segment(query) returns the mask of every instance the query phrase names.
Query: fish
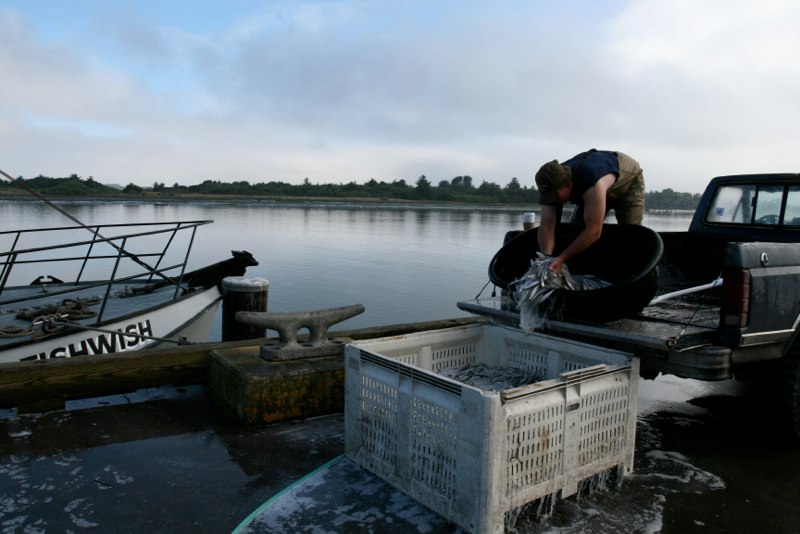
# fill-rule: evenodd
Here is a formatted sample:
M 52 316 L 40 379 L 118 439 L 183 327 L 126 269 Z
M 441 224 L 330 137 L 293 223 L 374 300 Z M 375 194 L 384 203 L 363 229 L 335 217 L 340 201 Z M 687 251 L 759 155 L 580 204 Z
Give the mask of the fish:
M 520 314 L 520 328 L 527 333 L 542 329 L 550 317 L 558 312 L 558 304 L 551 298 L 557 289 L 572 290 L 592 290 L 610 286 L 611 283 L 591 274 L 571 275 L 567 266 L 563 265 L 560 273 L 553 272 L 550 268 L 554 258 L 537 251 L 536 258 L 531 260 L 530 268 L 524 275 L 509 284 L 509 293 Z
M 498 392 L 519 387 L 544 380 L 544 376 L 537 372 L 513 367 L 491 366 L 481 363 L 474 363 L 458 367 L 442 369 L 437 373 L 441 375 L 488 392 Z

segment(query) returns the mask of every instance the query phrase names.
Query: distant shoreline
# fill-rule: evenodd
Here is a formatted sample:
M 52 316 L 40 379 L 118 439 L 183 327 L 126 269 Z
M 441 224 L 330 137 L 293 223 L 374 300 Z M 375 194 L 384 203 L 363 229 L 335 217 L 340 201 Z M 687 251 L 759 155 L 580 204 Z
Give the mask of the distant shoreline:
M 184 202 L 264 203 L 300 205 L 415 207 L 419 209 L 432 206 L 443 209 L 524 210 L 536 209 L 539 199 L 538 190 L 522 186 L 515 177 L 505 188 L 485 181 L 476 189 L 466 177 L 456 177 L 450 182 L 443 181 L 436 187 L 422 175 L 414 187 L 401 180 L 389 184 L 372 180 L 365 184 L 309 184 L 295 185 L 278 182 L 251 184 L 247 182 L 222 183 L 209 180 L 197 185 L 168 187 L 161 183 L 154 183 L 152 189 L 130 184 L 121 189 L 97 182 L 91 178 L 85 180 L 75 174 L 65 178 L 52 178 L 41 176 L 29 179 L 16 178 L 10 184 L 0 183 L 0 197 L 24 199 L 37 198 L 51 198 L 60 201 L 81 200 L 129 202 Z M 645 193 L 645 203 L 649 208 L 666 209 L 695 209 L 700 196 L 666 189 Z
M 78 203 L 103 202 L 156 204 L 175 204 L 188 202 L 201 204 L 208 203 L 281 205 L 304 206 L 318 206 L 333 205 L 339 207 L 433 208 L 448 209 L 468 209 L 514 211 L 519 210 L 538 211 L 538 205 L 522 204 L 480 203 L 371 198 L 359 197 L 278 197 L 256 196 L 248 197 L 229 195 L 170 195 L 141 197 L 125 196 L 99 196 L 87 197 L 65 196 L 47 197 L 48 201 Z M 40 202 L 36 197 L 23 195 L 10 195 L 0 199 L 0 201 L 9 201 Z
M 380 199 L 355 197 L 347 198 L 303 197 L 263 197 L 180 195 L 176 196 L 140 198 L 124 196 L 73 197 L 67 196 L 48 198 L 48 201 L 81 204 L 97 202 L 141 204 L 178 204 L 182 203 L 207 204 L 257 205 L 283 207 L 299 207 L 357 209 L 371 208 L 380 209 L 414 209 L 511 212 L 540 212 L 540 206 L 536 204 L 501 204 L 434 201 L 416 201 L 397 199 Z M 695 210 L 687 209 L 646 208 L 645 213 L 658 214 L 692 215 Z M 22 195 L 14 196 L 0 198 L 0 202 L 41 202 L 36 198 Z

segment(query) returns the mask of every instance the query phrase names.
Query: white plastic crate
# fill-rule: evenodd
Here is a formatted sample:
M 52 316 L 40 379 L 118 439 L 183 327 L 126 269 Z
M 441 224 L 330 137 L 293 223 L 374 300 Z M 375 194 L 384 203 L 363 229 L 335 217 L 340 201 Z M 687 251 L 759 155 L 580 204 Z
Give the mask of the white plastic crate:
M 471 533 L 503 532 L 506 513 L 526 503 L 559 491 L 563 498 L 576 492 L 579 481 L 617 466 L 622 474 L 630 474 L 633 464 L 638 385 L 638 359 L 621 352 L 539 334 L 526 335 L 519 330 L 495 325 L 472 325 L 351 343 L 346 347 L 345 448 L 348 457 Z M 438 375 L 437 371 L 475 363 L 524 369 L 546 376 L 547 380 L 497 393 L 487 392 Z

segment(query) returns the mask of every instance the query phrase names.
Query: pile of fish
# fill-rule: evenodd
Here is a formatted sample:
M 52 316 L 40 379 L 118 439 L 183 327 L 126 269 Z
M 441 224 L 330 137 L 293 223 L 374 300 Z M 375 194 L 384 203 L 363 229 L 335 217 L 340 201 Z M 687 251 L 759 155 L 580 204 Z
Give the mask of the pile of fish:
M 531 261 L 531 265 L 527 273 L 509 285 L 510 294 L 520 312 L 520 328 L 527 333 L 542 328 L 548 317 L 557 312 L 554 308 L 555 303 L 550 298 L 556 289 L 577 290 L 590 290 L 610 286 L 610 283 L 593 275 L 571 275 L 566 265 L 563 265 L 560 273 L 556 273 L 549 268 L 554 259 L 537 251 L 537 258 Z
M 498 392 L 545 380 L 544 376 L 536 372 L 510 367 L 489 366 L 482 363 L 473 363 L 462 367 L 442 369 L 438 374 L 488 392 Z

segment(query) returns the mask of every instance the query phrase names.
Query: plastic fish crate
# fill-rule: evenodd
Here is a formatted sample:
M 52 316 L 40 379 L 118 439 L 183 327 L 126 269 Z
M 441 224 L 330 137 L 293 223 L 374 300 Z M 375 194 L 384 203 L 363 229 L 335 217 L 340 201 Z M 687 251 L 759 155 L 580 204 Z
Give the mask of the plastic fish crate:
M 507 512 L 552 493 L 565 497 L 576 493 L 579 481 L 616 467 L 622 477 L 633 471 L 639 360 L 626 353 L 539 334 L 524 335 L 520 330 L 496 325 L 471 325 L 394 337 L 357 341 L 345 347 L 345 455 L 470 533 L 504 532 Z M 546 380 L 499 392 L 487 392 L 436 374 L 441 370 L 477 363 L 535 371 Z

